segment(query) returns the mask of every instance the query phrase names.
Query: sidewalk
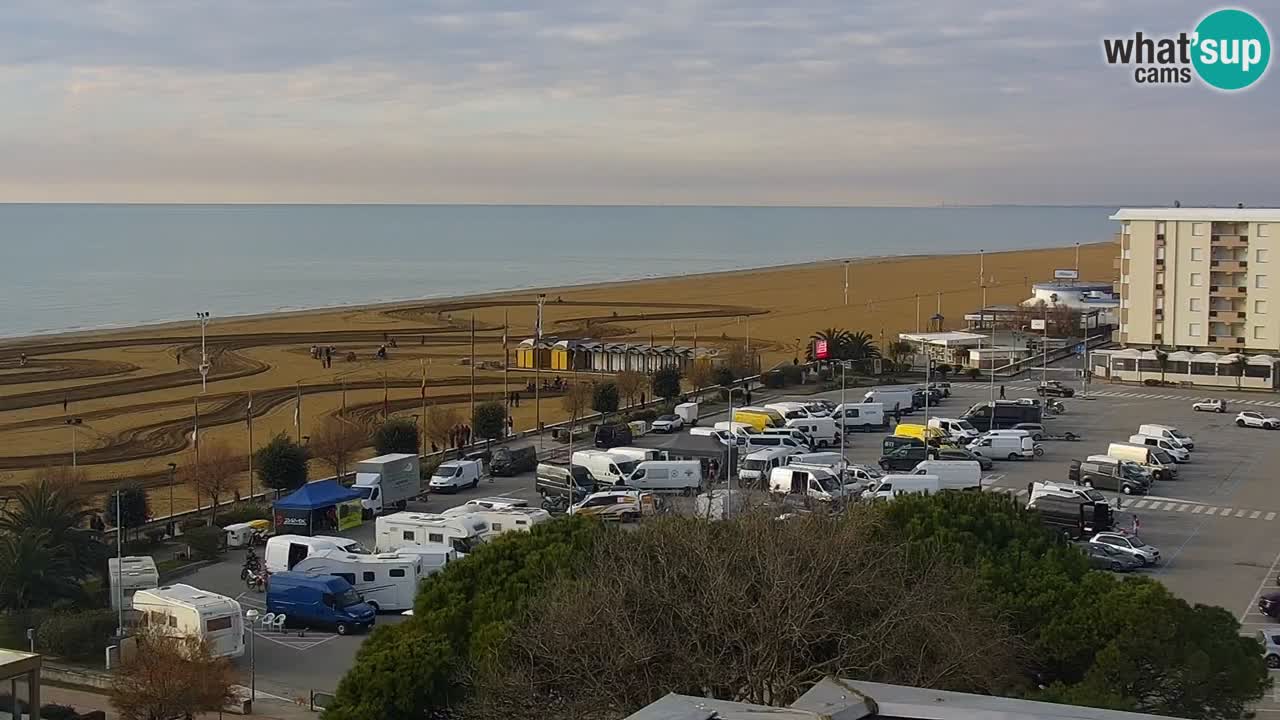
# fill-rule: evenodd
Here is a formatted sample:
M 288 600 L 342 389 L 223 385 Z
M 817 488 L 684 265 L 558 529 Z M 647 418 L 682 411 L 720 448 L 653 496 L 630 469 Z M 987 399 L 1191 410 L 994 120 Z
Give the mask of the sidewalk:
M 113 710 L 108 697 L 91 690 L 51 685 L 45 682 L 41 687 L 41 704 L 55 704 L 72 706 L 80 713 L 96 710 L 104 710 L 107 720 L 119 720 L 118 714 Z M 251 717 L 261 720 L 317 720 L 318 714 L 292 702 L 264 696 L 260 692 Z M 196 720 L 215 720 L 219 718 L 236 717 L 232 712 L 219 713 L 197 714 Z

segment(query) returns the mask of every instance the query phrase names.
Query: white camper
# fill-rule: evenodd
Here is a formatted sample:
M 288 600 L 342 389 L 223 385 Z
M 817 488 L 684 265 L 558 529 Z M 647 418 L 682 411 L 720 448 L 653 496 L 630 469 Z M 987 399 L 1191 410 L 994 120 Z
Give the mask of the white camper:
M 108 558 L 109 582 L 112 609 L 119 609 L 122 601 L 125 609 L 131 608 L 132 597 L 137 591 L 156 588 L 159 584 L 159 577 L 156 564 L 151 556 L 126 556 L 121 558 Z
M 382 516 L 375 520 L 376 546 L 379 552 L 395 552 L 410 546 L 422 546 L 438 550 L 451 549 L 463 555 L 471 552 L 483 542 L 488 529 L 487 521 L 475 514 L 449 515 L 425 513 L 401 512 Z
M 133 609 L 142 615 L 142 621 L 166 634 L 178 636 L 195 636 L 206 642 L 213 657 L 239 658 L 244 652 L 244 627 L 240 603 L 231 598 L 183 584 L 174 584 L 136 592 L 133 597 Z
M 506 532 L 531 530 L 532 526 L 551 519 L 550 513 L 542 508 L 520 507 L 511 507 L 491 508 L 472 503 L 444 510 L 440 515 L 448 517 L 474 515 L 484 520 L 487 527 L 483 535 L 486 540 Z
M 300 561 L 314 553 L 329 550 L 335 550 L 355 554 L 369 554 L 356 540 L 333 536 L 321 536 L 279 535 L 268 539 L 264 553 L 264 564 L 268 572 L 280 572 L 290 570 Z
M 375 612 L 396 611 L 412 608 L 419 580 L 423 577 L 421 559 L 413 554 L 400 555 L 395 553 L 369 554 L 352 554 L 334 550 L 324 550 L 308 556 L 293 567 L 293 571 L 334 575 L 346 580 Z

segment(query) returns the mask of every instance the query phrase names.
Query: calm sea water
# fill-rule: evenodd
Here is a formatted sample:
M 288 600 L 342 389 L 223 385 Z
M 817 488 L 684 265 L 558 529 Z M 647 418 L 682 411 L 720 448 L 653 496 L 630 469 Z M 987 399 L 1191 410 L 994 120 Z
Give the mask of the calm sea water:
M 765 266 L 835 258 L 1048 247 L 1106 240 L 1114 232 L 1105 207 L 847 208 L 476 206 L 97 205 L 13 205 L 0 205 L 0 336 L 122 326 L 190 318 L 199 309 L 221 316 L 406 299 Z

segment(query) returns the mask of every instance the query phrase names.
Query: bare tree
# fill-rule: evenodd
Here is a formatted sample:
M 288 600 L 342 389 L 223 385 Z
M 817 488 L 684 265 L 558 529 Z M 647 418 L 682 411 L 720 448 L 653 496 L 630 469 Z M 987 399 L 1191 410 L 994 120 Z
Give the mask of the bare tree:
M 349 418 L 332 415 L 325 418 L 311 436 L 309 447 L 311 454 L 331 467 L 339 478 L 343 476 L 348 463 L 354 454 L 370 442 L 370 432 L 368 427 L 360 422 Z
M 620 394 L 626 401 L 627 406 L 634 404 L 637 397 L 648 384 L 648 379 L 645 374 L 632 370 L 627 370 L 617 374 L 614 381 Z
M 737 378 L 747 377 L 756 374 L 758 366 L 758 353 L 753 350 L 748 350 L 745 344 L 734 344 L 727 349 L 724 356 L 724 364 L 731 369 Z
M 709 362 L 699 361 L 695 361 L 690 364 L 686 374 L 686 378 L 696 391 L 713 384 L 713 380 L 714 370 Z
M 212 518 L 216 521 L 217 507 L 222 497 L 235 489 L 238 475 L 246 469 L 246 460 L 241 454 L 233 452 L 225 443 L 216 442 L 204 445 L 199 451 L 199 459 L 180 467 L 181 481 L 194 489 L 198 498 L 203 497 L 210 498 Z
M 506 651 L 490 656 L 472 671 L 476 691 L 467 718 L 540 717 L 575 719 L 622 716 L 670 692 L 773 705 L 787 705 L 823 676 L 833 675 L 935 688 L 991 692 L 1017 679 L 1024 648 L 977 590 L 974 576 L 951 558 L 919 545 L 909 547 L 884 536 L 877 508 L 858 508 L 846 514 L 807 514 L 780 521 L 758 512 L 715 524 L 677 516 L 660 519 L 597 544 L 594 557 L 576 578 L 552 588 L 515 624 Z
M 428 408 L 424 424 L 424 431 L 427 438 L 434 444 L 442 448 L 448 448 L 452 434 L 461 422 L 461 417 L 455 409 L 436 405 Z
M 591 407 L 593 392 L 591 384 L 587 383 L 579 383 L 568 386 L 561 400 L 562 408 L 574 418 L 580 418 L 587 409 Z
M 213 657 L 206 642 L 194 636 L 170 636 L 145 625 L 135 637 L 138 646 L 132 656 L 123 662 L 113 674 L 113 682 L 108 692 L 111 703 L 122 720 L 170 720 L 174 718 L 190 718 L 199 713 L 218 712 L 235 698 L 233 690 L 237 675 L 229 659 Z

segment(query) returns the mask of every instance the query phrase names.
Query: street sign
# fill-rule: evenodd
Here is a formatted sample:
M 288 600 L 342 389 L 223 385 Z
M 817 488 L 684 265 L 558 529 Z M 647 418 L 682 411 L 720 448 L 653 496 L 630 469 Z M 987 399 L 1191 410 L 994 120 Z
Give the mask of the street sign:
M 1077 280 L 1079 277 L 1079 271 L 1074 269 L 1056 269 L 1054 272 L 1054 276 L 1055 280 Z
M 815 359 L 822 360 L 829 358 L 828 340 L 820 339 L 814 341 L 814 355 Z
M 1046 321 L 1043 319 L 1031 319 L 1031 330 L 1038 330 L 1042 331 L 1046 329 Z

